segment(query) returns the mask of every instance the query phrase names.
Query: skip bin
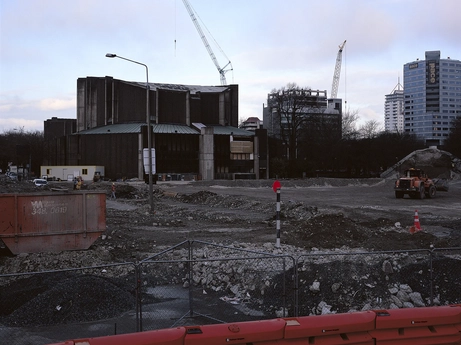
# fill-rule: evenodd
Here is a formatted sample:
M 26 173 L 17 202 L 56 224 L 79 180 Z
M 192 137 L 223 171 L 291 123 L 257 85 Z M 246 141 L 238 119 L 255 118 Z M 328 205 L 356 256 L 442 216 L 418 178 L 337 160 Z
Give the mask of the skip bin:
M 374 329 L 375 325 L 375 313 L 368 311 L 360 312 L 342 314 L 333 314 L 314 316 L 309 316 L 290 319 L 286 319 L 287 324 L 286 326 L 284 339 L 291 345 L 302 344 L 309 344 L 328 345 L 345 344 L 350 345 L 354 344 L 367 345 L 374 345 L 374 340 L 368 332 Z
M 376 329 L 371 333 L 376 340 L 376 345 L 385 344 L 406 344 L 410 345 L 441 344 L 461 344 L 461 335 L 455 326 L 461 322 L 461 308 L 446 306 L 434 307 L 412 308 L 375 311 L 376 315 Z
M 88 249 L 95 240 L 106 230 L 106 197 L 104 192 L 74 192 L 61 194 L 49 193 L 5 194 L 0 194 L 0 238 L 13 254 L 45 252 L 57 252 L 67 250 L 81 250 Z

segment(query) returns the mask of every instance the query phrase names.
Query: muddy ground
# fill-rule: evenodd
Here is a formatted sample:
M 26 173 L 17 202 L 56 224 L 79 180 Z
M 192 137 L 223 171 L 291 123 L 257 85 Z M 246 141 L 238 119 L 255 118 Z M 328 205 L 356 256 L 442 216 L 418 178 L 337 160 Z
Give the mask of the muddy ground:
M 272 189 L 272 181 L 232 181 L 160 182 L 154 185 L 152 211 L 149 205 L 147 184 L 137 181 L 117 182 L 116 200 L 110 198 L 110 182 L 85 183 L 84 189 L 101 190 L 107 194 L 106 222 L 107 230 L 87 251 L 11 255 L 6 248 L 1 249 L 0 264 L 0 274 L 30 272 L 113 263 L 138 261 L 184 241 L 203 241 L 295 256 L 316 251 L 382 251 L 461 247 L 461 180 L 451 180 L 449 192 L 438 192 L 434 199 L 396 199 L 393 190 L 393 180 L 377 179 L 333 179 L 319 178 L 302 180 L 281 180 L 281 248 L 275 248 L 276 236 L 276 194 Z M 15 308 L 0 316 L 0 320 L 10 326 L 20 325 L 17 319 L 27 319 L 28 315 L 20 314 L 21 303 L 32 303 L 30 297 L 22 299 L 11 294 L 11 285 L 8 294 L 3 293 L 1 303 L 15 298 L 19 300 Z M 24 193 L 44 191 L 27 182 L 16 182 L 0 179 L 1 193 Z M 411 235 L 409 229 L 413 224 L 416 209 L 423 231 Z M 72 190 L 72 185 L 66 182 L 50 182 L 45 189 L 62 188 Z M 333 272 L 335 266 L 330 265 L 328 276 L 340 276 L 344 266 L 338 266 L 337 272 Z M 54 288 L 52 283 L 37 282 L 45 290 Z M 111 311 L 106 317 L 113 316 L 119 311 Z M 363 308 L 360 304 L 348 307 Z M 328 300 L 328 296 L 322 296 L 322 300 Z M 36 316 L 31 316 L 30 320 L 37 320 Z

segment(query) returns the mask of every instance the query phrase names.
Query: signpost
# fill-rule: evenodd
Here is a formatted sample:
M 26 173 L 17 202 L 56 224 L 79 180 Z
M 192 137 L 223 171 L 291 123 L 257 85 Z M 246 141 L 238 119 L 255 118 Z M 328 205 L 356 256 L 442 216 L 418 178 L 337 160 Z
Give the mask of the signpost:
M 273 183 L 272 187 L 274 191 L 277 195 L 276 216 L 276 248 L 280 248 L 280 195 L 281 183 L 277 180 Z

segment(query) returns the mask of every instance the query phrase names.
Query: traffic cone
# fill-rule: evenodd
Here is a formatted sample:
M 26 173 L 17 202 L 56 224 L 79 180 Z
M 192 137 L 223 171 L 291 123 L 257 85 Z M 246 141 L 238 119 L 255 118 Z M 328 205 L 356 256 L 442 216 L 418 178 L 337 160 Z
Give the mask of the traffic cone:
M 410 227 L 410 233 L 413 234 L 417 232 L 422 231 L 419 220 L 418 212 L 419 211 L 415 210 L 414 221 L 414 226 Z

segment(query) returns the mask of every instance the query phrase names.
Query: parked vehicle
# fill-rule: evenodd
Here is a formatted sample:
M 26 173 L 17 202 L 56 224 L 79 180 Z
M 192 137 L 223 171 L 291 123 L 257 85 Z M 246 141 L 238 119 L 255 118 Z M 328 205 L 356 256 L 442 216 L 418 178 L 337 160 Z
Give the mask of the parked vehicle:
M 15 172 L 8 172 L 7 171 L 6 176 L 13 180 L 18 180 L 18 174 Z
M 34 186 L 41 187 L 48 185 L 47 180 L 43 179 L 34 179 L 33 182 L 36 185 Z

